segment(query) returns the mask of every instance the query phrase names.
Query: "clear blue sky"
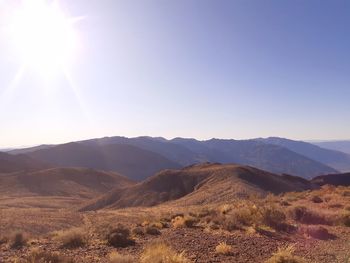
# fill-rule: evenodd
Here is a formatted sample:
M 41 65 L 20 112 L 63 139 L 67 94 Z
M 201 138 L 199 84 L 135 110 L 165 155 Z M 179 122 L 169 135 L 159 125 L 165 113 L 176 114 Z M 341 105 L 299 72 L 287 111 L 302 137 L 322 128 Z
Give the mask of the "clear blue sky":
M 96 137 L 116 135 L 133 136 L 144 135 L 168 137 L 225 138 L 244 138 L 278 136 L 296 139 L 350 139 L 350 1 L 328 0 L 196 0 L 109 0 L 61 0 L 61 5 L 69 17 L 84 17 L 73 25 L 79 41 L 79 49 L 69 70 L 70 80 L 61 71 L 48 79 L 27 68 L 15 82 L 14 79 L 21 65 L 5 32 L 0 32 L 0 147 L 53 143 Z M 0 0 L 0 5 L 3 12 L 12 1 Z M 2 18 L 0 26 L 5 27 L 7 20 Z

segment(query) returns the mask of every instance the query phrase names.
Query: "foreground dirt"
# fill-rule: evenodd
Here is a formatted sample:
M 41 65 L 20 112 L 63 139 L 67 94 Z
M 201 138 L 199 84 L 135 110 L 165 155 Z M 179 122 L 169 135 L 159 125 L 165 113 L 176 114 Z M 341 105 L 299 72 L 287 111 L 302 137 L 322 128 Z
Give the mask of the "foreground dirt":
M 28 256 L 33 248 L 40 248 L 46 251 L 57 252 L 72 259 L 76 263 L 93 262 L 108 262 L 108 256 L 111 252 L 116 251 L 121 254 L 130 254 L 138 258 L 148 244 L 156 240 L 160 240 L 172 247 L 178 252 L 184 252 L 187 258 L 196 263 L 218 262 L 255 263 L 264 262 L 281 247 L 293 245 L 295 249 L 295 254 L 304 258 L 309 263 L 348 263 L 350 254 L 350 227 L 335 225 L 322 225 L 330 234 L 330 238 L 320 239 L 314 238 L 297 231 L 292 233 L 273 231 L 264 231 L 260 232 L 243 230 L 227 231 L 220 229 L 213 230 L 199 225 L 191 228 L 175 228 L 171 226 L 160 229 L 161 235 L 133 236 L 137 244 L 124 248 L 115 248 L 107 245 L 102 233 L 111 226 L 122 224 L 132 229 L 137 225 L 145 221 L 155 221 L 164 216 L 169 216 L 182 212 L 187 213 L 198 209 L 198 207 L 182 207 L 171 204 L 150 208 L 135 208 L 115 210 L 104 210 L 97 212 L 80 212 L 67 208 L 30 208 L 26 205 L 8 209 L 5 205 L 0 210 L 0 238 L 19 230 L 31 235 L 27 245 L 19 249 L 11 249 L 8 243 L 0 244 L 0 263 L 7 263 L 18 262 Z M 333 188 L 316 192 L 295 193 L 284 196 L 273 197 L 269 202 L 274 203 L 287 200 L 291 206 L 302 205 L 332 216 L 342 213 L 347 210 L 350 204 L 349 196 L 345 196 L 346 191 L 342 188 L 337 195 Z M 61 248 L 61 243 L 54 238 L 54 232 L 80 226 L 86 235 L 88 242 L 86 246 L 74 249 Z M 225 242 L 233 247 L 233 252 L 228 255 L 217 254 L 215 248 L 220 242 Z M 316 194 L 322 197 L 324 201 L 320 203 L 311 202 L 310 198 Z M 300 228 L 304 224 L 299 224 Z

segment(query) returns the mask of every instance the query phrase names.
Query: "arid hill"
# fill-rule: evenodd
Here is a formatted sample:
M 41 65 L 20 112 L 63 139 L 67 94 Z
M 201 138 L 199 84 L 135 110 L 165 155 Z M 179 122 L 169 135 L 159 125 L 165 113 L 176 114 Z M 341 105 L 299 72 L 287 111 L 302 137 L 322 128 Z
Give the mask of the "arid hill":
M 350 173 L 345 173 L 343 174 L 333 174 L 320 176 L 316 177 L 313 179 L 312 180 L 313 183 L 319 185 L 324 185 L 328 184 L 338 186 L 350 186 Z
M 132 179 L 141 180 L 163 169 L 172 168 L 179 168 L 180 165 L 156 153 L 149 151 L 130 145 L 119 144 L 99 145 L 88 145 L 80 143 L 68 143 L 28 153 L 30 157 L 46 162 L 59 167 L 83 167 L 97 169 L 97 170 L 114 171 L 120 173 Z
M 234 198 L 247 197 L 251 194 L 260 195 L 266 195 L 269 191 L 276 194 L 291 191 L 299 191 L 311 188 L 311 184 L 306 180 L 300 178 L 298 180 L 291 176 L 281 176 L 247 166 L 212 164 L 206 164 L 195 165 L 179 170 L 165 170 L 146 180 L 133 186 L 120 190 L 121 189 L 114 190 L 98 199 L 86 205 L 82 210 L 94 210 L 104 208 L 118 208 L 136 206 L 153 206 L 167 201 L 176 200 L 186 205 L 201 204 L 220 202 Z
M 4 174 L 0 174 L 0 196 L 52 196 L 73 197 L 93 198 L 104 193 L 109 190 L 114 189 L 118 189 L 130 186 L 134 184 L 131 180 L 116 173 L 110 172 L 97 171 L 92 169 L 84 168 L 53 168 L 32 172 L 20 172 Z
M 44 163 L 45 162 L 38 161 L 28 156 L 20 154 L 21 155 L 13 155 L 2 152 L 0 152 L 0 173 L 5 173 L 21 171 L 26 170 L 37 170 L 47 168 L 50 166 Z
M 170 140 L 158 137 L 140 137 L 130 138 L 115 136 L 58 145 L 42 145 L 30 148 L 13 150 L 8 153 L 15 154 L 24 153 L 36 159 L 50 163 L 54 166 L 67 167 L 84 167 L 102 170 L 112 170 L 123 174 L 133 179 L 142 180 L 164 169 L 176 169 L 194 164 L 206 162 L 229 164 L 233 163 L 252 166 L 277 174 L 290 174 L 310 179 L 319 175 L 343 172 L 347 172 L 350 167 L 350 158 L 347 154 L 318 147 L 309 143 L 289 140 L 281 138 L 255 139 L 247 140 L 215 139 L 200 141 L 195 139 L 177 138 Z

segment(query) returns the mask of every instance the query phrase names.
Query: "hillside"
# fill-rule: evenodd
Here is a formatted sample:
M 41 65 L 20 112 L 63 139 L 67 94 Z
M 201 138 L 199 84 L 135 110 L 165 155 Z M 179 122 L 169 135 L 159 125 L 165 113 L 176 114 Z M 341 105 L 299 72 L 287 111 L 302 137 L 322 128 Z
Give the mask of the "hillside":
M 283 177 L 250 167 L 237 165 L 202 164 L 192 166 L 179 170 L 165 170 L 146 180 L 133 186 L 121 190 L 119 189 L 115 190 L 96 200 L 86 205 L 82 210 L 94 210 L 104 208 L 119 208 L 135 206 L 153 206 L 165 202 L 182 198 L 176 202 L 187 205 L 198 204 L 205 204 L 218 202 L 229 201 L 235 198 L 247 197 L 251 194 L 258 195 L 265 195 L 269 192 L 276 193 L 281 193 L 289 191 L 299 191 L 311 188 L 310 182 L 303 180 L 293 180 L 293 177 L 287 176 Z
M 25 155 L 11 155 L 6 153 L 0 152 L 0 173 L 5 173 L 21 171 L 26 170 L 37 170 L 50 167 L 46 164 L 44 162 L 38 161 Z
M 149 151 L 130 145 L 120 144 L 98 145 L 88 145 L 80 143 L 69 143 L 35 151 L 27 154 L 31 157 L 60 167 L 86 167 L 100 170 L 113 171 L 120 173 L 132 179 L 141 180 L 163 169 L 170 168 L 178 168 L 180 165 L 156 153 Z
M 36 159 L 61 167 L 85 167 L 103 170 L 110 170 L 119 172 L 133 179 L 140 180 L 144 179 L 163 169 L 172 169 L 205 162 L 216 162 L 226 164 L 233 163 L 253 166 L 276 174 L 290 174 L 310 179 L 319 175 L 335 173 L 339 173 L 338 169 L 333 169 L 330 165 L 337 167 L 342 171 L 346 170 L 350 162 L 346 154 L 320 148 L 311 144 L 281 139 L 279 141 L 270 139 L 236 140 L 213 139 L 204 141 L 200 141 L 193 139 L 177 138 L 169 140 L 163 138 L 143 137 L 129 138 L 116 136 L 89 140 L 53 146 L 42 146 L 24 149 L 18 149 L 12 153 L 24 152 Z
M 344 140 L 346 141 L 334 141 L 316 142 L 312 142 L 312 144 L 319 146 L 323 148 L 339 151 L 349 154 L 350 154 L 350 141 L 348 140 Z
M 301 141 L 296 141 L 282 138 L 274 137 L 263 139 L 256 139 L 265 143 L 270 144 L 281 146 L 314 160 L 322 163 L 334 168 L 335 169 L 344 172 L 350 171 L 350 155 L 340 151 L 320 148 L 328 144 L 320 144 L 319 143 L 320 147 L 316 145 L 309 143 Z
M 253 166 L 274 173 L 282 174 L 285 173 L 303 177 L 307 179 L 310 179 L 315 176 L 330 173 L 336 173 L 336 170 L 326 165 L 316 161 L 283 147 L 277 145 L 269 144 L 255 140 L 233 140 L 213 139 L 206 141 L 199 141 L 192 139 L 175 138 L 173 141 L 201 154 L 206 156 L 211 162 L 230 163 L 234 163 Z
M 39 196 L 51 196 L 74 197 L 92 198 L 104 193 L 109 190 L 114 189 L 118 189 L 130 186 L 135 183 L 125 177 L 116 173 L 97 171 L 92 169 L 82 168 L 53 168 L 32 172 L 23 172 L 4 174 L 0 174 L 0 196 L 26 196 L 30 195 Z
M 338 186 L 350 186 L 350 173 L 345 173 L 343 174 L 335 174 L 319 176 L 312 179 L 312 183 L 319 185 L 323 185 L 328 184 Z
M 280 174 L 285 173 L 300 176 L 309 179 L 315 176 L 331 173 L 337 173 L 337 170 L 315 160 L 281 146 L 270 144 L 255 140 L 233 140 L 213 139 L 205 141 L 199 141 L 194 139 L 176 138 L 171 140 L 167 140 L 163 138 L 141 137 L 132 138 L 118 137 L 105 137 L 105 138 L 83 141 L 80 143 L 91 145 L 108 145 L 112 143 L 132 145 L 139 148 L 157 153 L 183 166 L 204 162 L 235 163 L 245 165 L 250 165 L 261 169 Z

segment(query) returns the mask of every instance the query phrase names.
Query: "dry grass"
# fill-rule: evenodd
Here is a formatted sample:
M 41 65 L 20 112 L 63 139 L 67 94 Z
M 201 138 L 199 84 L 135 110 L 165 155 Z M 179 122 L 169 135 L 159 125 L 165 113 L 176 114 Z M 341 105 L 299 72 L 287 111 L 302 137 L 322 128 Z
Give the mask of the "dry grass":
M 146 234 L 153 235 L 161 235 L 161 233 L 159 229 L 155 227 L 149 226 L 147 226 L 145 230 Z
M 303 223 L 306 224 L 318 224 L 331 225 L 333 220 L 320 212 L 314 211 L 304 206 L 298 206 L 291 208 L 289 211 L 291 218 L 297 222 Z
M 277 252 L 273 254 L 273 256 L 265 262 L 268 263 L 305 263 L 307 262 L 303 259 L 294 255 L 293 254 L 295 250 L 293 246 L 289 246 L 289 247 L 283 249 L 279 248 Z
M 215 250 L 217 254 L 229 255 L 233 253 L 233 249 L 231 245 L 229 245 L 225 242 L 223 242 L 219 243 L 216 247 Z
M 142 254 L 140 259 L 140 263 L 190 263 L 190 261 L 185 257 L 183 253 L 178 253 L 172 249 L 172 248 L 165 244 L 163 243 L 158 242 L 150 244 L 147 248 L 146 248 Z
M 62 255 L 57 252 L 53 252 L 45 251 L 41 249 L 37 248 L 33 248 L 25 259 L 19 260 L 16 262 L 23 263 L 73 263 L 73 260 L 66 257 Z
M 172 220 L 172 224 L 174 228 L 186 228 L 184 227 L 190 228 L 194 227 L 194 226 L 197 222 L 196 218 L 191 216 L 177 216 Z
M 109 256 L 108 262 L 111 263 L 134 263 L 136 262 L 135 258 L 130 255 L 123 255 L 116 252 L 112 252 Z
M 57 240 L 61 243 L 61 247 L 66 248 L 76 248 L 85 246 L 87 243 L 87 239 L 86 230 L 82 228 L 73 228 L 66 230 L 57 232 L 57 236 L 54 238 Z
M 116 227 L 111 229 L 107 235 L 107 243 L 112 246 L 117 247 L 125 247 L 130 246 L 135 244 L 135 241 L 131 238 L 129 229 L 123 225 L 120 224 Z

